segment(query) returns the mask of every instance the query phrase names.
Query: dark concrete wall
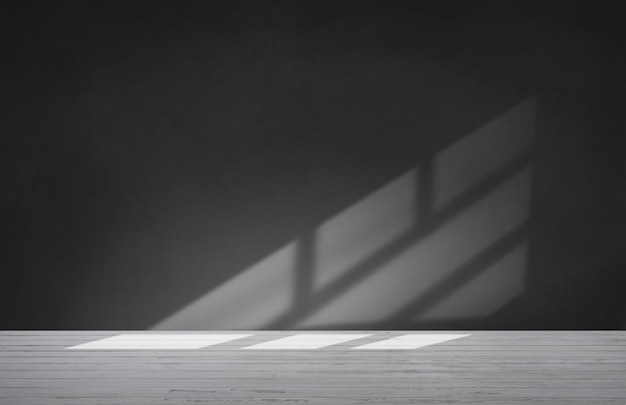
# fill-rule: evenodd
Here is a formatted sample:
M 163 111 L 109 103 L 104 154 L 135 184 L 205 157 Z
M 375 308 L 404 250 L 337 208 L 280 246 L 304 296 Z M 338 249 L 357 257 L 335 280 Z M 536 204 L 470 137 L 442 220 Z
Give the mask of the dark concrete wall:
M 408 170 L 426 167 L 433 156 L 526 100 L 533 99 L 533 146 L 525 156 L 532 165 L 531 214 L 525 232 L 529 244 L 524 292 L 486 318 L 417 322 L 409 315 L 356 326 L 347 321 L 334 327 L 411 328 L 624 328 L 625 196 L 623 148 L 625 99 L 622 19 L 625 9 L 620 1 L 586 1 L 510 2 L 465 0 L 416 5 L 402 2 L 374 1 L 87 2 L 9 3 L 3 7 L 2 116 L 0 191 L 2 210 L 2 285 L 0 323 L 1 328 L 88 328 L 139 329 L 152 326 Z

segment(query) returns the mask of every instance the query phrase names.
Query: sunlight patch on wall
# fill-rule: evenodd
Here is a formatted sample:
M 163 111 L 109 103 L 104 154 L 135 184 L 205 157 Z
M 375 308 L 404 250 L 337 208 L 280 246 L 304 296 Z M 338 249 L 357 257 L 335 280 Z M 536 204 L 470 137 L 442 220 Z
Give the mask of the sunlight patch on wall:
M 451 202 L 461 194 L 470 190 L 481 181 L 508 164 L 521 154 L 529 149 L 533 139 L 535 101 L 533 97 L 517 106 L 438 153 L 434 160 L 434 203 L 436 210 Z
M 438 320 L 481 317 L 490 315 L 523 291 L 525 286 L 527 258 L 527 242 L 522 244 L 477 276 L 440 302 L 420 315 L 414 320 Z
M 430 235 L 396 256 L 393 260 L 364 279 L 354 284 L 346 291 L 335 299 L 329 302 L 308 319 L 298 324 L 298 327 L 311 328 L 323 325 L 339 324 L 346 321 L 368 323 L 383 321 L 434 286 L 440 281 L 454 272 L 467 261 L 527 220 L 529 215 L 530 170 L 525 170 L 509 180 L 500 187 L 438 228 Z
M 529 158 L 533 135 L 535 100 L 530 98 L 421 163 L 424 167 L 418 167 L 406 172 L 277 251 L 224 283 L 158 324 L 154 329 L 211 329 L 324 328 L 347 324 L 374 324 L 387 321 L 437 320 L 487 317 L 523 291 L 527 261 L 527 245 L 524 228 L 530 219 L 531 165 Z
M 213 329 L 234 330 L 262 328 L 266 324 L 288 310 L 293 302 L 294 269 L 297 246 L 297 242 L 292 242 L 256 264 L 172 315 L 152 328 L 155 329 Z
M 410 170 L 321 225 L 313 240 L 314 251 L 311 263 L 303 263 L 298 256 L 304 244 L 299 240 L 294 241 L 260 262 L 242 272 L 222 285 L 151 328 L 156 330 L 171 329 L 256 329 L 263 328 L 289 310 L 296 299 L 297 272 L 304 270 L 299 265 L 312 265 L 313 276 L 311 289 L 319 289 L 336 279 L 349 269 L 395 239 L 415 225 L 417 171 Z
M 322 224 L 315 232 L 315 242 L 314 291 L 326 286 L 346 271 L 359 263 L 403 234 L 415 225 L 416 220 L 417 206 L 416 188 L 418 179 L 417 170 L 411 170 Z

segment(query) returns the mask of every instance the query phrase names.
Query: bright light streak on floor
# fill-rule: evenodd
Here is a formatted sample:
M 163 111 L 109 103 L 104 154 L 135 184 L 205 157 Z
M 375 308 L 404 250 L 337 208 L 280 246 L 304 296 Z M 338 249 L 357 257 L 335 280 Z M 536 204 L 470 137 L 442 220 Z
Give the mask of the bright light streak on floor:
M 409 350 L 427 346 L 465 337 L 470 336 L 469 334 L 409 334 L 363 345 L 350 348 L 354 350 Z
M 168 334 L 123 334 L 76 345 L 66 348 L 77 350 L 180 350 L 199 349 L 247 337 L 254 336 L 254 334 L 208 334 L 170 333 Z M 319 349 L 368 337 L 376 337 L 376 334 L 342 333 L 312 333 L 308 334 L 297 334 L 249 345 L 245 343 L 234 349 L 245 350 L 302 350 Z M 437 334 L 423 333 L 421 334 L 407 334 L 361 345 L 344 348 L 355 350 L 411 350 L 469 336 L 469 334 Z
M 69 347 L 66 349 L 91 350 L 121 350 L 125 349 L 140 350 L 144 350 L 197 349 L 251 336 L 250 334 L 123 334 L 111 337 Z
M 366 337 L 371 336 L 371 334 L 299 334 L 249 346 L 242 349 L 261 350 L 267 349 L 282 350 L 288 350 L 293 349 L 297 350 L 306 349 L 317 349 Z

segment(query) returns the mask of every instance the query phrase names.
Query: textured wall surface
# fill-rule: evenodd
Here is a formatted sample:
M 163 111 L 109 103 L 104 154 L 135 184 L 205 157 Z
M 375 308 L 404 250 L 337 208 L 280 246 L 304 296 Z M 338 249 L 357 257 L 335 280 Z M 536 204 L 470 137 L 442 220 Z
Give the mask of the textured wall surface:
M 193 329 L 240 328 L 626 328 L 624 245 L 626 239 L 624 161 L 625 62 L 621 23 L 625 5 L 618 1 L 485 1 L 463 0 L 416 4 L 394 1 L 294 1 L 60 2 L 26 5 L 13 2 L 2 7 L 2 119 L 0 189 L 2 248 L 1 328 Z

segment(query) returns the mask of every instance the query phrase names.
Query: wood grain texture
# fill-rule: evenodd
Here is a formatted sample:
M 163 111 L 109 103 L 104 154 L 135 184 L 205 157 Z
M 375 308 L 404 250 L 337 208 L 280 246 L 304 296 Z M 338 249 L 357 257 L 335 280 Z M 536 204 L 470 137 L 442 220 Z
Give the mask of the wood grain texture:
M 122 334 L 152 334 L 138 331 L 2 331 L 0 335 L 0 405 L 62 405 L 233 404 L 365 404 L 406 405 L 410 404 L 563 405 L 626 405 L 626 331 L 507 331 L 431 332 L 436 333 L 466 333 L 471 336 L 411 350 L 352 350 L 355 346 L 412 333 L 431 333 L 403 331 L 358 331 L 341 333 L 366 333 L 372 336 L 314 350 L 241 350 L 248 346 L 305 332 L 284 331 L 250 332 L 252 336 L 200 349 L 172 350 L 67 350 L 72 346 Z

